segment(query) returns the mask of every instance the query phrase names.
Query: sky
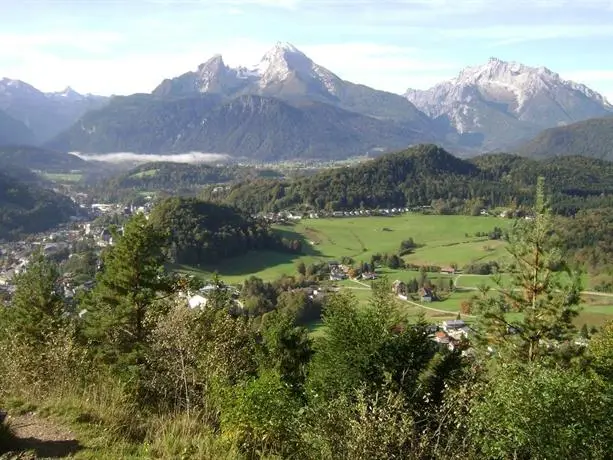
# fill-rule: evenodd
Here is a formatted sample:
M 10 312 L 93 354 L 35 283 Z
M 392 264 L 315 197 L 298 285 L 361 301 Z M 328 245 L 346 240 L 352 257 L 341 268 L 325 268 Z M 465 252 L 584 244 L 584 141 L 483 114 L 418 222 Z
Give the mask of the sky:
M 0 0 L 0 77 L 20 79 L 44 91 L 57 91 L 69 86 L 80 92 L 105 95 L 149 92 L 163 80 L 192 70 L 215 54 L 222 54 L 228 65 L 255 65 L 264 53 L 278 41 L 290 42 L 314 60 L 344 79 L 388 91 L 403 93 L 407 88 L 426 89 L 443 80 L 454 78 L 464 66 L 484 64 L 490 57 L 550 68 L 565 78 L 583 83 L 613 100 L 613 0 L 108 0 Z

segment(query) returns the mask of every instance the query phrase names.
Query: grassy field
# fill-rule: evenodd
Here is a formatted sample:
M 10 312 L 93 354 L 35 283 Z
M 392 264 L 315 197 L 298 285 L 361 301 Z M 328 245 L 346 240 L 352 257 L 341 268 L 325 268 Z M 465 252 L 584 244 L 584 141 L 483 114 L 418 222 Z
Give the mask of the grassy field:
M 426 304 L 421 304 L 421 308 L 409 302 L 398 300 L 400 311 L 411 319 L 415 319 L 422 313 L 426 320 L 437 323 L 444 320 L 456 318 L 460 310 L 461 303 L 470 299 L 478 293 L 474 290 L 458 289 L 446 299 Z M 609 321 L 613 320 L 613 296 L 607 296 L 583 295 L 579 313 L 574 322 L 579 328 L 585 324 L 589 327 L 594 326 L 599 327 Z M 352 281 L 348 281 L 339 284 L 345 289 L 351 291 L 361 304 L 367 304 L 371 297 L 371 291 Z M 460 315 L 467 322 L 471 322 L 475 319 L 470 315 Z M 518 319 L 521 315 L 513 313 L 508 316 L 509 320 Z
M 408 263 L 445 266 L 455 263 L 460 267 L 474 261 L 501 260 L 506 254 L 503 242 L 473 236 L 478 232 L 488 232 L 496 226 L 503 228 L 510 225 L 510 221 L 494 217 L 440 216 L 416 214 L 406 214 L 398 217 L 381 217 L 318 219 L 311 219 L 288 225 L 278 226 L 277 229 L 291 239 L 302 238 L 305 255 L 299 256 L 270 251 L 254 251 L 240 257 L 226 260 L 212 267 L 176 267 L 181 271 L 203 277 L 209 277 L 216 271 L 225 282 L 238 284 L 251 275 L 270 281 L 285 275 L 295 275 L 298 260 L 307 264 L 320 261 L 340 260 L 345 255 L 357 261 L 368 261 L 374 253 L 397 253 L 401 241 L 411 237 L 420 247 L 412 254 L 404 257 Z M 446 300 L 425 305 L 428 309 L 402 302 L 399 306 L 407 316 L 416 317 L 421 313 L 434 322 L 455 318 L 460 309 L 460 304 L 475 294 L 474 288 L 484 284 L 493 288 L 496 284 L 491 276 L 469 275 L 447 275 L 431 273 L 427 275 L 435 284 L 439 278 L 454 279 L 459 289 Z M 613 297 L 599 296 L 585 296 L 581 312 L 575 323 L 580 326 L 584 324 L 599 326 L 613 318 Z M 377 272 L 391 280 L 407 281 L 420 275 L 415 271 L 380 268 Z M 367 303 L 371 292 L 363 286 L 348 280 L 336 284 L 340 287 L 351 290 L 361 303 Z M 583 285 L 586 290 L 592 288 L 588 278 L 583 276 Z
M 59 183 L 72 184 L 80 181 L 83 175 L 80 173 L 43 173 L 42 176 L 47 179 L 54 182 Z
M 296 263 L 301 260 L 307 264 L 319 261 L 339 260 L 346 255 L 358 261 L 368 262 L 374 253 L 397 253 L 401 242 L 411 237 L 420 246 L 414 253 L 404 257 L 407 262 L 417 264 L 448 265 L 455 263 L 461 266 L 473 261 L 496 260 L 504 256 L 505 252 L 502 242 L 474 236 L 478 232 L 488 232 L 496 226 L 503 227 L 510 225 L 508 220 L 493 217 L 443 216 L 415 214 L 406 214 L 401 216 L 322 219 L 307 219 L 291 225 L 276 226 L 277 230 L 289 238 L 302 240 L 305 255 L 299 256 L 268 251 L 255 251 L 239 257 L 226 260 L 214 266 L 200 267 L 181 267 L 182 270 L 208 277 L 215 271 L 229 283 L 239 282 L 252 275 L 268 280 L 273 280 L 284 274 L 295 274 Z M 403 271 L 387 271 L 387 276 L 403 280 L 416 274 Z
M 132 174 L 130 177 L 133 178 L 154 177 L 159 171 L 159 169 L 155 168 L 153 169 L 147 170 Z

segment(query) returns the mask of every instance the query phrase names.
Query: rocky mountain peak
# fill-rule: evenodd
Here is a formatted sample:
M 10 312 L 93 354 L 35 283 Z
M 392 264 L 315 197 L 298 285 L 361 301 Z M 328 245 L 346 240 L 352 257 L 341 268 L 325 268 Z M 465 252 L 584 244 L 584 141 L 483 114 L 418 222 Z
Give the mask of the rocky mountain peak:
M 529 138 L 540 130 L 594 117 L 605 116 L 613 109 L 603 96 L 581 84 L 565 80 L 558 74 L 545 67 L 533 67 L 517 62 L 491 58 L 486 63 L 461 70 L 456 78 L 438 84 L 427 90 L 408 90 L 405 97 L 432 118 L 445 117 L 460 133 L 476 133 L 485 137 L 485 145 L 507 146 L 507 143 L 517 142 L 517 138 Z M 509 140 L 501 143 L 506 136 Z
M 277 42 L 274 47 L 265 53 L 260 62 L 254 69 L 262 78 L 259 86 L 265 86 L 272 81 L 282 81 L 293 71 L 300 72 L 309 71 L 313 66 L 313 61 L 293 45 L 285 42 Z

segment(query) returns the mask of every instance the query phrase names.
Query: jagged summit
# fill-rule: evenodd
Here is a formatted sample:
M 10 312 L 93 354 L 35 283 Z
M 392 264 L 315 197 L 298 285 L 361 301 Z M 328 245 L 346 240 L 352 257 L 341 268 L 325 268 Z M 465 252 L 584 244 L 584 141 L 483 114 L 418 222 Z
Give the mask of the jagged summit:
M 280 86 L 291 80 L 299 80 L 303 86 L 313 89 L 319 89 L 325 93 L 335 94 L 341 81 L 338 77 L 328 70 L 318 65 L 291 43 L 279 41 L 265 53 L 256 65 L 250 66 L 229 67 L 225 63 L 221 54 L 216 54 L 204 63 L 199 65 L 196 71 L 186 73 L 173 79 L 167 79 L 154 90 L 154 94 L 163 96 L 174 95 L 187 95 L 195 92 L 202 93 L 218 93 L 228 95 L 234 95 L 242 93 L 259 94 L 265 94 L 271 91 L 277 92 Z
M 0 79 L 0 92 L 5 93 L 25 93 L 29 94 L 38 93 L 43 94 L 32 86 L 25 82 L 17 79 L 5 78 Z
M 301 53 L 301 51 L 295 46 L 291 43 L 283 41 L 277 41 L 274 46 L 273 49 L 283 50 L 285 51 L 297 53 Z
M 542 129 L 571 123 L 589 118 L 603 116 L 610 112 L 613 108 L 603 96 L 581 84 L 565 80 L 558 74 L 545 67 L 532 67 L 521 63 L 492 57 L 482 65 L 466 67 L 453 79 L 440 83 L 425 91 L 409 89 L 405 96 L 421 110 L 433 118 L 443 117 L 461 133 L 477 133 L 485 138 L 485 146 L 490 141 L 500 146 L 512 146 L 512 142 L 518 142 L 534 135 Z
M 72 87 L 68 86 L 61 91 L 57 92 L 47 93 L 48 96 L 60 98 L 71 99 L 80 99 L 86 97 L 75 90 Z

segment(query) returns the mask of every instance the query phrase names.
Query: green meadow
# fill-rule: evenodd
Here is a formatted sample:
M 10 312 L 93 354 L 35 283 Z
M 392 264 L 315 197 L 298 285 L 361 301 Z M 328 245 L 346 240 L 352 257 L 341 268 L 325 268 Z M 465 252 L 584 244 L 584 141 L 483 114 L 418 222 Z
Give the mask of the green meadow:
M 79 182 L 82 178 L 84 174 L 78 173 L 42 173 L 42 176 L 50 181 L 62 184 L 73 184 Z
M 460 268 L 468 263 L 503 259 L 506 254 L 504 242 L 475 236 L 477 232 L 489 232 L 495 227 L 508 228 L 511 221 L 494 217 L 448 216 L 413 214 L 391 217 L 366 217 L 319 219 L 306 219 L 293 224 L 275 226 L 277 230 L 289 238 L 303 240 L 304 255 L 294 255 L 271 251 L 253 251 L 243 256 L 226 260 L 214 266 L 191 267 L 179 266 L 177 270 L 209 279 L 216 271 L 225 282 L 238 284 L 252 275 L 270 281 L 285 275 L 296 275 L 296 265 L 300 260 L 306 264 L 323 261 L 338 260 L 345 256 L 351 257 L 357 262 L 368 262 L 374 253 L 396 253 L 402 240 L 412 238 L 419 246 L 413 253 L 404 257 L 405 261 L 412 264 L 447 266 L 456 263 Z M 453 275 L 429 273 L 428 277 L 435 283 L 441 277 L 447 282 L 453 278 L 458 289 L 448 299 L 421 306 L 399 300 L 399 307 L 405 315 L 416 318 L 422 313 L 429 321 L 437 322 L 457 317 L 461 303 L 477 293 L 476 288 L 482 285 L 497 288 L 493 277 L 467 274 Z M 584 296 L 581 313 L 575 322 L 579 325 L 585 324 L 598 326 L 613 318 L 613 296 Z M 348 280 L 334 284 L 352 292 L 363 305 L 369 301 L 370 291 L 367 286 Z M 420 275 L 416 271 L 379 268 L 378 273 L 388 278 L 390 282 L 397 280 L 406 282 Z M 588 278 L 583 276 L 583 285 L 586 290 L 591 288 Z M 503 274 L 502 281 L 507 281 Z
M 454 263 L 461 266 L 473 261 L 498 260 L 506 254 L 502 242 L 474 236 L 478 232 L 488 232 L 497 226 L 503 228 L 511 224 L 509 220 L 493 217 L 449 216 L 410 214 L 391 217 L 365 217 L 318 219 L 306 219 L 293 224 L 275 226 L 277 230 L 288 238 L 302 240 L 304 255 L 299 256 L 269 251 L 254 251 L 242 256 L 224 261 L 213 266 L 191 267 L 179 267 L 183 271 L 210 277 L 214 271 L 229 283 L 238 283 L 252 275 L 268 280 L 273 280 L 284 274 L 295 274 L 297 261 L 302 261 L 306 264 L 321 261 L 338 260 L 347 255 L 357 261 L 368 262 L 374 253 L 396 253 L 402 241 L 411 238 L 420 246 L 414 253 L 404 257 L 408 263 L 446 266 Z M 403 280 L 416 275 L 401 271 L 388 271 L 387 275 Z

